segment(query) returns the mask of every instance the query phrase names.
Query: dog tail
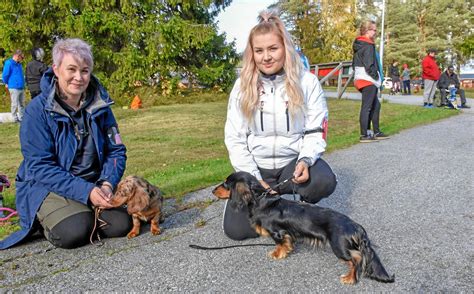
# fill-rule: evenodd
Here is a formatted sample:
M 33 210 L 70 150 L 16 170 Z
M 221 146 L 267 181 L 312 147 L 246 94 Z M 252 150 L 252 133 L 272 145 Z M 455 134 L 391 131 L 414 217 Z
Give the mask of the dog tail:
M 378 256 L 372 247 L 365 231 L 363 231 L 358 237 L 359 248 L 361 256 L 361 259 L 357 266 L 357 276 L 360 276 L 361 271 L 364 276 L 377 281 L 385 283 L 393 283 L 395 280 L 395 275 L 389 275 L 382 264 Z

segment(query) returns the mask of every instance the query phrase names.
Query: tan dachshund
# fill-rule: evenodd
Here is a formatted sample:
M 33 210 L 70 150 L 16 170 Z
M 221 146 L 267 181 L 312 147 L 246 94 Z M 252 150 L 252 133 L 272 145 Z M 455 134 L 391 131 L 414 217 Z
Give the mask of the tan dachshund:
M 133 227 L 127 236 L 129 239 L 139 235 L 140 229 L 141 221 L 151 221 L 151 233 L 154 235 L 158 235 L 162 232 L 158 224 L 164 222 L 164 216 L 162 212 L 163 202 L 163 197 L 159 189 L 151 184 L 143 178 L 136 176 L 128 176 L 119 182 L 117 189 L 110 203 L 115 207 L 116 207 L 126 204 L 128 213 L 132 216 L 133 222 Z

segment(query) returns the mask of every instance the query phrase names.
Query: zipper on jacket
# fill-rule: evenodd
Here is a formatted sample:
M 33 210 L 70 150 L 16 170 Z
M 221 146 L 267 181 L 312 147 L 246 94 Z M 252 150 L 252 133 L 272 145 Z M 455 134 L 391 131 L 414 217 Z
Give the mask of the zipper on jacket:
M 261 101 L 260 104 L 260 116 L 261 130 L 263 133 L 264 129 L 263 113 L 263 111 L 264 101 Z
M 285 110 L 286 118 L 287 133 L 289 133 L 290 129 L 289 111 L 288 108 L 288 101 L 285 102 L 286 106 L 286 112 Z

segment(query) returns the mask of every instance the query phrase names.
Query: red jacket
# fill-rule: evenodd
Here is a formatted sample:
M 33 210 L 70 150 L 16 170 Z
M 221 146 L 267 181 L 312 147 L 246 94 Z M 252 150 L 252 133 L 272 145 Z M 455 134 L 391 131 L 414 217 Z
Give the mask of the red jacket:
M 434 57 L 428 55 L 423 59 L 422 64 L 422 77 L 423 79 L 436 80 L 434 81 L 439 80 L 441 73 L 439 68 Z

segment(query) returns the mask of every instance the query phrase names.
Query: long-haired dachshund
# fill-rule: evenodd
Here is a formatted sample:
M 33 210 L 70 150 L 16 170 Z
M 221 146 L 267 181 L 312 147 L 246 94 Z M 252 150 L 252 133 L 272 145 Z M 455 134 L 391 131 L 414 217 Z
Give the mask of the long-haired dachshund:
M 376 253 L 371 246 L 365 229 L 346 216 L 331 209 L 300 202 L 286 200 L 270 194 L 253 175 L 245 172 L 236 172 L 227 177 L 226 181 L 215 188 L 212 194 L 221 199 L 231 199 L 231 203 L 237 210 L 247 205 L 249 212 L 249 217 L 251 224 L 259 235 L 273 238 L 277 247 L 268 255 L 274 259 L 284 259 L 294 248 L 294 243 L 299 240 L 315 245 L 329 243 L 335 255 L 348 264 L 349 270 L 347 274 L 341 276 L 340 281 L 345 284 L 355 284 L 359 279 L 361 273 L 367 277 L 382 282 L 390 283 L 395 281 L 394 275 L 390 276 L 385 269 Z
M 151 233 L 156 236 L 162 232 L 158 224 L 164 221 L 164 216 L 162 212 L 163 202 L 163 197 L 159 189 L 151 184 L 146 180 L 137 176 L 128 176 L 119 182 L 117 189 L 110 203 L 115 207 L 116 207 L 126 204 L 128 213 L 132 216 L 133 222 L 133 229 L 126 235 L 129 239 L 137 236 L 140 231 L 140 221 L 151 221 Z

